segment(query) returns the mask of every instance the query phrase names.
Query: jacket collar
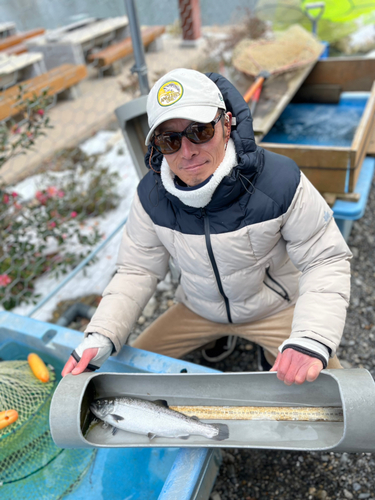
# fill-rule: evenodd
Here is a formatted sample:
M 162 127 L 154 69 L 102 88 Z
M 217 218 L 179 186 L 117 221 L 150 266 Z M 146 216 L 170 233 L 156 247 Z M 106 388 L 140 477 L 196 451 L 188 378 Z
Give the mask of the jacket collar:
M 231 138 L 228 142 L 228 146 L 223 160 L 217 168 L 209 180 L 197 189 L 179 189 L 175 184 L 175 177 L 168 165 L 166 158 L 163 159 L 161 170 L 161 179 L 166 191 L 172 194 L 189 207 L 200 208 L 206 207 L 210 202 L 218 186 L 225 177 L 230 174 L 232 170 L 236 165 L 236 153 L 233 141 Z

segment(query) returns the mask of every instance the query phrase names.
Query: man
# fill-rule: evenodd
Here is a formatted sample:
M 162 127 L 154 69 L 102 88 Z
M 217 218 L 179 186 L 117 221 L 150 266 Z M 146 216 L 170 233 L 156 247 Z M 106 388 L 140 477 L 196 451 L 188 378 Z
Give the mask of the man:
M 63 370 L 63 375 L 100 367 L 112 352 L 118 352 L 127 340 L 130 330 L 154 292 L 157 284 L 167 274 L 170 255 L 182 275 L 176 295 L 177 302 L 140 335 L 133 346 L 174 357 L 179 357 L 225 335 L 241 336 L 262 346 L 278 377 L 288 385 L 314 381 L 324 367 L 341 368 L 335 353 L 343 331 L 350 290 L 350 252 L 336 225 L 329 207 L 291 159 L 264 150 L 255 144 L 249 107 L 231 83 L 218 74 L 204 75 L 194 70 L 176 69 L 161 78 L 150 91 L 147 108 L 150 130 L 146 138 L 149 148 L 145 159 L 150 171 L 140 182 L 124 232 L 118 259 L 118 271 L 104 292 L 102 300 L 85 333 L 86 339 L 73 353 Z

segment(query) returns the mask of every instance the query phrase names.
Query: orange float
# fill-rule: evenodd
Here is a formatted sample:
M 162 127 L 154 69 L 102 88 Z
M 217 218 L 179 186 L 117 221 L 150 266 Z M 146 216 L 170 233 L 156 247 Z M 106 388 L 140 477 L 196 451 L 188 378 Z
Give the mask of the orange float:
M 0 414 L 0 429 L 2 429 L 6 427 L 15 422 L 18 418 L 18 413 L 15 409 L 11 409 L 9 410 L 1 411 Z
M 30 353 L 28 356 L 28 362 L 33 373 L 39 380 L 45 383 L 49 381 L 50 377 L 50 375 L 47 367 L 43 361 L 38 355 L 34 353 Z

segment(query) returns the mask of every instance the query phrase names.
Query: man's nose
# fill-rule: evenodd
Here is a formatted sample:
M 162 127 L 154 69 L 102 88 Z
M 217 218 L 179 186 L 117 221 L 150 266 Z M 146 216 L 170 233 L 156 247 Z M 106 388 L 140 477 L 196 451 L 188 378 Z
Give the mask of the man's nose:
M 190 141 L 184 136 L 182 138 L 181 147 L 181 151 L 183 158 L 188 159 L 189 159 L 198 154 L 198 146 Z

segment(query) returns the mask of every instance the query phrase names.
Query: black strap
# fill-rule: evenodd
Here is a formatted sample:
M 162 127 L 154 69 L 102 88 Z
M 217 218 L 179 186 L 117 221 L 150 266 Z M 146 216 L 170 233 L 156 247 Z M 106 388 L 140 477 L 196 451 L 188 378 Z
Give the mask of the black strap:
M 78 363 L 81 359 L 81 357 L 79 356 L 75 350 L 74 349 L 71 355 L 77 362 Z M 87 366 L 88 369 L 92 371 L 99 369 L 99 367 L 94 365 L 90 363 Z

